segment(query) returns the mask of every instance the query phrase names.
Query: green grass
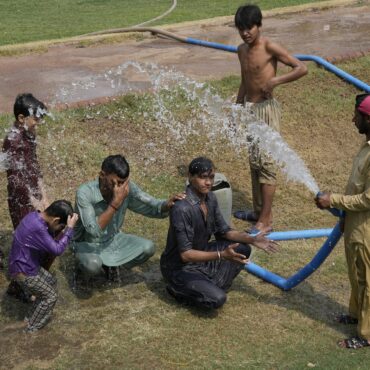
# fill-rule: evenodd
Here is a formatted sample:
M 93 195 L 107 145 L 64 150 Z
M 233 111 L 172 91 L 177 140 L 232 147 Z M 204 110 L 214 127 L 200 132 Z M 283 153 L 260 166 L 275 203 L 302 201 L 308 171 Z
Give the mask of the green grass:
M 0 0 L 1 15 L 0 28 L 0 45 L 8 45 L 34 41 L 64 38 L 107 29 L 133 26 L 153 18 L 165 12 L 173 3 L 169 0 L 81 0 L 22 0 L 16 1 Z M 202 19 L 234 14 L 236 9 L 242 2 L 238 0 L 179 0 L 177 8 L 169 15 L 156 24 L 165 24 Z M 257 2 L 264 9 L 315 2 L 319 0 L 267 0 Z
M 332 322 L 332 313 L 346 311 L 349 291 L 342 241 L 335 249 L 318 271 L 290 292 L 284 292 L 246 273 L 242 273 L 235 280 L 224 307 L 214 314 L 177 305 L 167 294 L 159 270 L 159 258 L 165 244 L 168 220 L 150 220 L 128 212 L 124 231 L 152 239 L 157 247 L 157 253 L 147 263 L 130 271 L 122 271 L 122 283 L 109 285 L 98 279 L 88 288 L 72 290 L 73 256 L 69 250 L 60 258 L 52 269 L 57 274 L 60 295 L 51 323 L 37 335 L 26 336 L 14 331 L 0 329 L 0 357 L 7 368 L 40 369 L 302 369 L 314 367 L 318 369 L 367 369 L 370 358 L 368 350 L 353 351 L 341 350 L 336 345 L 336 340 L 354 334 L 354 328 L 341 326 Z M 101 161 L 107 154 L 124 153 L 132 166 L 132 178 L 145 190 L 157 197 L 164 197 L 183 189 L 185 180 L 178 172 L 178 167 L 200 154 L 208 154 L 232 184 L 235 210 L 251 204 L 251 191 L 246 155 L 237 154 L 220 136 L 209 142 L 200 131 L 181 144 L 172 139 L 167 130 L 157 123 L 152 115 L 142 116 L 154 103 L 153 95 L 147 93 L 140 95 L 130 94 L 105 105 L 56 113 L 56 120 L 40 127 L 38 153 L 50 199 L 61 198 L 74 199 L 74 192 L 78 185 L 97 176 Z M 323 190 L 344 191 L 353 158 L 362 140 L 351 122 L 356 89 L 311 64 L 308 76 L 297 82 L 279 87 L 275 93 L 283 108 L 282 134 L 290 146 L 302 157 Z M 280 176 L 274 207 L 275 230 L 331 227 L 336 220 L 327 213 L 316 209 L 312 195 L 304 186 L 288 183 Z M 271 256 L 256 252 L 253 261 L 283 276 L 289 276 L 309 261 L 322 244 L 322 240 L 281 242 L 281 253 Z M 0 176 L 0 244 L 8 255 L 12 230 L 6 204 L 6 180 L 3 172 Z M 0 326 L 21 320 L 27 307 L 2 295 L 0 302 Z M 370 56 L 339 65 L 365 81 L 370 81 Z M 212 83 L 213 88 L 227 98 L 234 100 L 240 78 L 232 76 Z M 171 104 L 178 120 L 185 122 L 195 113 L 176 89 Z M 0 118 L 0 129 L 3 133 L 11 123 L 13 117 L 3 114 Z M 5 291 L 7 283 L 4 275 L 0 275 L 0 294 Z M 234 221 L 238 230 L 247 227 L 242 221 Z M 156 143 L 156 148 L 147 146 L 148 142 Z

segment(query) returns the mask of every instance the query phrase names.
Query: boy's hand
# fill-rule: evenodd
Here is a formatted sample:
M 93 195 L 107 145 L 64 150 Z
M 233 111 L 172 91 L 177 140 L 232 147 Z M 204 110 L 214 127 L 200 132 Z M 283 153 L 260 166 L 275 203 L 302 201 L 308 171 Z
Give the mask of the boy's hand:
M 128 195 L 129 193 L 129 178 L 127 178 L 122 184 L 118 184 L 117 182 L 114 183 L 113 192 L 113 197 L 112 202 L 111 202 L 114 207 L 119 208 Z
M 77 222 L 79 217 L 78 218 L 78 214 L 74 213 L 73 212 L 72 216 L 68 216 L 67 221 L 67 226 L 70 228 L 74 228 L 74 227 Z
M 326 192 L 322 192 L 321 194 L 314 199 L 316 204 L 318 208 L 323 209 L 330 208 L 330 193 Z
M 186 198 L 186 194 L 187 193 L 183 192 L 170 196 L 170 197 L 163 208 L 164 211 L 168 211 L 174 204 L 177 200 L 181 200 Z
M 267 238 L 266 237 L 266 232 L 260 232 L 254 237 L 254 241 L 251 244 L 260 249 L 261 249 L 267 253 L 273 253 L 278 252 L 279 248 L 279 244 L 274 241 Z
M 233 243 L 235 244 L 230 244 L 226 249 L 221 252 L 221 257 L 224 259 L 231 261 L 235 263 L 244 264 L 248 263 L 249 260 L 243 255 L 239 253 L 235 252 L 235 250 L 239 245 L 239 243 Z

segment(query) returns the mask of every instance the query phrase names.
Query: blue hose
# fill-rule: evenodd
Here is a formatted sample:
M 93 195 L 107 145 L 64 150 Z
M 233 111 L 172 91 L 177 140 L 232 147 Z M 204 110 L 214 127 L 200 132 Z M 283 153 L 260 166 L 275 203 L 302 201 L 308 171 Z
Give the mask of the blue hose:
M 327 70 L 333 73 L 347 82 L 353 85 L 360 90 L 370 93 L 370 86 L 346 72 L 342 70 L 320 57 L 319 56 L 298 54 L 294 56 L 300 60 L 305 61 L 313 61 L 322 66 Z M 190 44 L 202 46 L 217 49 L 226 51 L 236 53 L 238 48 L 236 46 L 228 45 L 212 42 L 191 38 L 186 38 L 185 42 Z
M 253 263 L 249 263 L 245 265 L 245 269 L 250 273 L 276 286 L 285 291 L 289 290 L 293 288 L 309 276 L 318 269 L 318 267 L 322 264 L 333 249 L 335 247 L 341 236 L 340 226 L 338 222 L 323 245 L 311 261 L 305 266 L 292 276 L 288 278 L 284 278 L 265 269 Z

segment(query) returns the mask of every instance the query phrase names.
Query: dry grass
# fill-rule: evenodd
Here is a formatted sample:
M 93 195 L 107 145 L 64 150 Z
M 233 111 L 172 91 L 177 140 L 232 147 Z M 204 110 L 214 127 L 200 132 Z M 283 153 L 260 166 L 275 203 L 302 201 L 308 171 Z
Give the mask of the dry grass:
M 325 369 L 365 369 L 370 358 L 369 351 L 350 352 L 336 348 L 336 340 L 353 333 L 353 329 L 332 323 L 331 313 L 346 310 L 349 289 L 341 242 L 317 272 L 290 292 L 284 292 L 244 272 L 235 280 L 226 305 L 218 312 L 210 313 L 180 306 L 167 296 L 159 271 L 159 257 L 165 243 L 167 220 L 149 220 L 131 213 L 127 217 L 125 230 L 154 240 L 158 248 L 155 256 L 147 263 L 130 271 L 122 271 L 122 283 L 109 285 L 97 278 L 90 287 L 73 289 L 73 259 L 69 251 L 59 259 L 54 268 L 58 278 L 60 295 L 53 321 L 38 334 L 26 336 L 16 331 L 2 329 L 0 337 L 0 367 L 23 369 L 133 369 L 202 369 L 206 368 L 299 369 L 310 367 Z M 132 166 L 134 179 L 151 194 L 162 198 L 183 188 L 184 178 L 178 174 L 177 167 L 199 154 L 207 153 L 231 182 L 234 193 L 234 209 L 251 204 L 250 182 L 245 157 L 235 155 L 231 147 L 220 146 L 223 141 L 210 143 L 201 136 L 193 138 L 181 147 L 172 142 L 153 120 L 143 118 L 141 113 L 151 101 L 150 95 L 139 96 L 131 95 L 105 106 L 59 113 L 55 122 L 51 122 L 39 131 L 39 156 L 51 198 L 74 198 L 74 190 L 79 184 L 95 177 L 102 159 L 109 153 L 121 152 L 127 156 Z M 349 173 L 352 159 L 362 140 L 351 123 L 355 89 L 311 65 L 309 75 L 299 82 L 279 88 L 276 94 L 284 109 L 282 133 L 288 143 L 302 157 L 323 190 L 343 191 Z M 281 177 L 274 207 L 276 230 L 329 227 L 336 221 L 333 217 L 315 208 L 312 195 L 302 185 L 288 184 Z M 272 257 L 256 252 L 254 261 L 286 277 L 308 262 L 323 242 L 318 240 L 283 243 L 280 254 Z M 1 208 L 1 244 L 8 253 L 11 237 L 11 227 L 6 204 L 6 181 L 3 173 L 0 178 Z M 2 295 L 0 323 L 6 325 L 22 318 L 27 307 Z M 341 66 L 366 82 L 370 80 L 370 58 L 366 57 Z M 237 77 L 214 83 L 216 89 L 228 96 L 234 94 L 238 85 Z M 163 142 L 154 161 L 149 161 L 148 141 Z M 9 116 L 1 116 L 1 127 L 6 128 L 12 120 Z M 0 291 L 4 293 L 7 282 L 0 276 Z M 238 228 L 246 227 L 243 222 L 234 221 Z

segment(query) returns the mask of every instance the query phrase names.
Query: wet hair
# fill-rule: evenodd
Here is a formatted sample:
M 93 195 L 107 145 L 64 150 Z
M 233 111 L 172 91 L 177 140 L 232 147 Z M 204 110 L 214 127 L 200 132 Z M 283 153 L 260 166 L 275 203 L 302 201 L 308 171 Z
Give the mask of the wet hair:
M 19 94 L 16 98 L 13 109 L 16 120 L 19 114 L 21 114 L 25 117 L 32 115 L 36 116 L 37 115 L 41 117 L 46 113 L 47 109 L 44 103 L 35 98 L 32 94 L 28 93 L 22 93 L 24 94 Z
M 189 169 L 188 170 L 190 175 L 200 175 L 204 173 L 208 173 L 212 171 L 213 168 L 214 170 L 214 165 L 212 161 L 209 159 L 205 157 L 198 157 L 194 159 L 193 159 L 189 165 Z
M 255 25 L 261 28 L 262 24 L 262 13 L 260 9 L 257 5 L 248 4 L 239 7 L 235 15 L 234 22 L 235 20 L 235 27 L 241 30 L 251 29 Z
M 122 179 L 124 179 L 128 177 L 130 172 L 129 165 L 125 158 L 121 155 L 117 154 L 119 155 L 111 155 L 104 159 L 103 164 L 102 162 L 101 170 L 105 172 L 107 174 L 115 174 Z
M 69 201 L 65 200 L 57 200 L 52 203 L 45 209 L 45 213 L 49 216 L 54 217 L 59 217 L 60 219 L 59 224 L 66 224 L 68 216 L 72 216 L 73 214 L 73 209 L 72 205 Z

